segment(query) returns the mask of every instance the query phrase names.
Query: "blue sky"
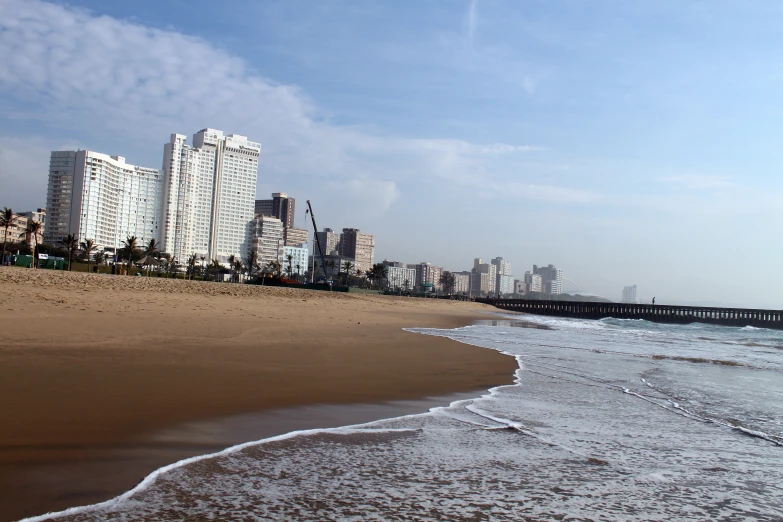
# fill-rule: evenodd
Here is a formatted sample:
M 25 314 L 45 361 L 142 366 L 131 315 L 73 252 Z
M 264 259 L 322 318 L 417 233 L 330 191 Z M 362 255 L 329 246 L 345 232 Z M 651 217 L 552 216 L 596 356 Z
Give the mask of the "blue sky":
M 124 156 L 132 163 L 160 168 L 163 144 L 171 133 L 191 134 L 208 126 L 248 136 L 265 147 L 259 175 L 259 197 L 278 190 L 313 202 L 320 227 L 357 227 L 376 234 L 376 257 L 413 262 L 427 260 L 453 270 L 469 269 L 474 257 L 506 257 L 519 277 L 533 264 L 555 263 L 584 290 L 618 299 L 623 285 L 638 284 L 640 296 L 660 302 L 709 302 L 745 306 L 783 308 L 781 225 L 783 216 L 782 144 L 783 41 L 779 29 L 781 2 L 687 1 L 646 2 L 485 0 L 366 2 L 361 1 L 151 2 L 0 0 L 0 195 L 0 204 L 21 210 L 44 205 L 48 155 L 51 149 L 81 147 Z M 301 204 L 297 224 L 305 224 Z

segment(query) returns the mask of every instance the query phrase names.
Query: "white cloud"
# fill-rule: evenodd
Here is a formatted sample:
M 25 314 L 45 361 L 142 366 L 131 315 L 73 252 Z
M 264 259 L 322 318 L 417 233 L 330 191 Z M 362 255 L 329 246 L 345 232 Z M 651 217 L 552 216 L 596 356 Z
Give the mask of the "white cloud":
M 416 139 L 393 136 L 361 128 L 328 124 L 316 105 L 298 86 L 279 84 L 259 74 L 244 61 L 202 39 L 169 30 L 162 30 L 37 0 L 0 0 L 0 95 L 24 103 L 26 119 L 38 119 L 64 135 L 77 136 L 87 143 L 98 138 L 118 143 L 109 153 L 121 155 L 129 142 L 149 150 L 155 167 L 162 144 L 172 132 L 190 133 L 207 126 L 246 135 L 263 145 L 261 166 L 265 185 L 295 176 L 315 186 L 331 183 L 347 188 L 346 194 L 372 203 L 373 214 L 383 214 L 400 196 L 399 184 L 419 182 L 424 177 L 444 178 L 469 189 L 480 182 L 492 187 L 507 177 L 497 157 L 530 152 L 538 147 L 497 143 L 481 145 L 454 139 Z M 27 152 L 36 155 L 38 177 L 34 189 L 42 195 L 49 144 Z M 522 197 L 550 200 L 557 191 L 568 194 L 570 189 L 520 190 Z M 10 152 L 8 144 L 2 145 L 5 171 L 28 161 Z M 471 35 L 475 29 L 475 1 L 471 7 Z M 579 201 L 579 197 L 565 197 L 565 201 Z M 504 197 L 501 189 L 495 197 Z M 28 190 L 19 185 L 14 190 Z

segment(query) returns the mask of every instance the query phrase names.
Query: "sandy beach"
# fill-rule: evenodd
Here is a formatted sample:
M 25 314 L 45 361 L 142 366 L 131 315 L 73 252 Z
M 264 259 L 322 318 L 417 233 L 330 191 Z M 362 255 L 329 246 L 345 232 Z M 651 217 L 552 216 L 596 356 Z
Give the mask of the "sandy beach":
M 148 473 L 166 463 L 219 449 L 225 438 L 188 438 L 180 427 L 199 422 L 220 426 L 220 420 L 261 412 L 262 429 L 245 433 L 251 440 L 303 426 L 297 415 L 314 416 L 310 406 L 363 404 L 363 417 L 369 415 L 366 404 L 418 399 L 479 390 L 511 382 L 517 365 L 512 357 L 448 340 L 405 332 L 402 327 L 459 327 L 485 317 L 490 308 L 471 303 L 285 289 L 243 285 L 95 275 L 2 267 L 0 271 L 0 339 L 0 392 L 3 398 L 0 449 L 0 520 L 9 520 L 107 499 L 130 488 Z M 159 437 L 168 430 L 179 430 L 176 440 Z M 390 409 L 378 406 L 379 418 Z M 287 413 L 262 415 L 270 411 Z

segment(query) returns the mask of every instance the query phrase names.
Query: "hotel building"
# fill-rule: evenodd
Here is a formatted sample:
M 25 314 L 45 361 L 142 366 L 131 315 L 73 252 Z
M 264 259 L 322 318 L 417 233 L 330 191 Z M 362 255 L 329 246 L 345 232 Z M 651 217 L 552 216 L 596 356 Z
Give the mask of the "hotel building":
M 222 131 L 206 128 L 193 135 L 193 145 L 187 145 L 185 135 L 172 134 L 169 143 L 165 144 L 163 165 L 164 183 L 162 216 L 163 230 L 160 249 L 182 260 L 195 253 L 224 264 L 232 254 L 245 259 L 250 250 L 254 223 L 254 206 L 260 150 L 260 144 L 250 141 L 244 136 L 232 134 L 225 137 Z
M 44 236 L 44 242 L 55 245 L 69 234 L 74 234 L 78 241 L 94 240 L 99 248 L 119 249 L 127 237 L 135 235 L 140 245 L 152 239 L 160 240 L 159 218 L 162 187 L 162 177 L 159 170 L 128 164 L 122 156 L 112 156 L 88 150 L 73 151 L 55 151 L 51 152 L 47 197 L 47 220 Z

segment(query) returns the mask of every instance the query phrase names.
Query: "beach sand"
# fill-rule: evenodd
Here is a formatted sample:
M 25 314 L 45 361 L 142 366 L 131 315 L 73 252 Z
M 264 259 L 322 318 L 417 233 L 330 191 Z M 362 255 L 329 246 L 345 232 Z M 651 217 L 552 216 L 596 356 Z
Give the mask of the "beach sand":
M 512 382 L 516 364 L 513 358 L 446 339 L 404 332 L 403 327 L 452 328 L 469 324 L 493 309 L 474 303 L 311 291 L 221 283 L 207 283 L 148 278 L 95 275 L 0 267 L 0 394 L 2 405 L 0 428 L 0 522 L 108 499 L 130 488 L 156 468 L 185 457 L 216 451 L 227 445 L 321 424 L 348 424 L 426 408 L 422 403 L 387 405 L 381 403 L 476 391 Z M 357 408 L 323 408 L 334 415 L 320 418 L 310 406 L 362 404 Z M 231 434 L 210 435 L 217 427 L 242 425 Z

